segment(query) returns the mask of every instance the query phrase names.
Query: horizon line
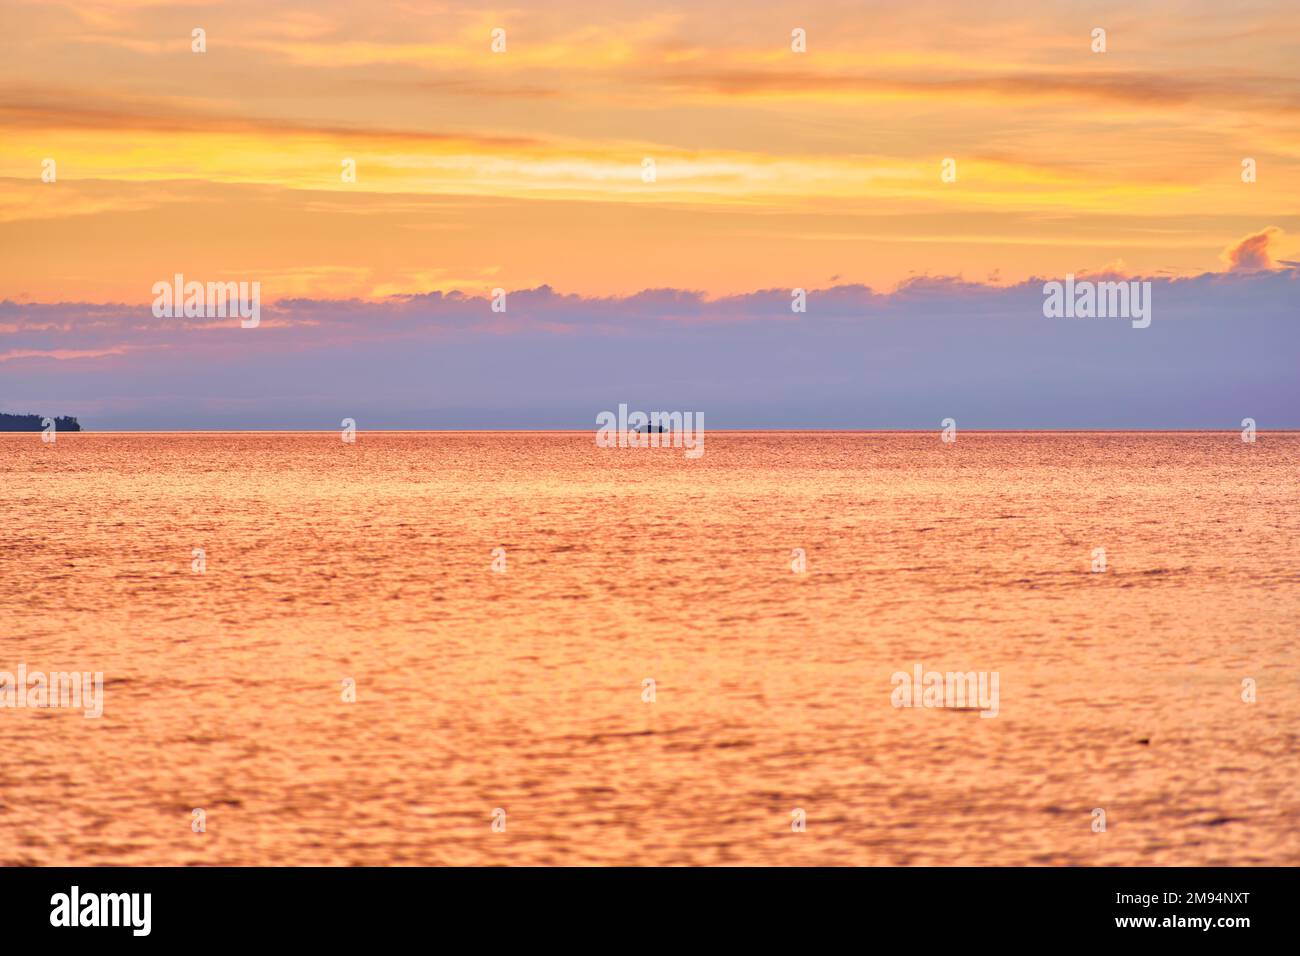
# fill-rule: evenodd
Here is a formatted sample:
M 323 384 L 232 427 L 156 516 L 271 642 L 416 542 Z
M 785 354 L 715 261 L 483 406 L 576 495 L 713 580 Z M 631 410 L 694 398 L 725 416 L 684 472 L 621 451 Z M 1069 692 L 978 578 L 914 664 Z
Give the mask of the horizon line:
M 958 433 L 1031 434 L 1052 433 L 1075 434 L 1085 433 L 1106 434 L 1168 434 L 1239 433 L 1242 427 L 1132 427 L 1116 428 L 1094 427 L 959 427 Z M 58 432 L 60 436 L 95 434 L 333 434 L 341 431 L 340 427 L 314 429 L 300 428 L 171 428 L 155 429 L 111 428 L 92 430 L 83 427 L 77 432 Z M 923 428 L 887 428 L 779 427 L 762 426 L 743 428 L 708 428 L 707 432 L 737 434 L 761 432 L 768 433 L 909 434 L 929 434 L 943 431 L 942 426 Z M 501 433 L 580 434 L 598 431 L 595 427 L 571 428 L 537 428 L 502 426 L 482 428 L 356 428 L 357 433 L 428 433 L 451 434 Z M 1300 427 L 1257 428 L 1255 433 L 1287 434 L 1300 432 Z M 33 431 L 19 430 L 0 430 L 0 435 L 40 434 Z

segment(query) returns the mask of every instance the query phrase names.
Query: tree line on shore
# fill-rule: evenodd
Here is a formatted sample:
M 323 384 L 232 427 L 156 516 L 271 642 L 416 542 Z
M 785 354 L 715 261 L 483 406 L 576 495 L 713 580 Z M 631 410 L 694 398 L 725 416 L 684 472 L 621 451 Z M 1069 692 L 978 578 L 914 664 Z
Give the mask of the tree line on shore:
M 33 414 L 16 414 L 0 413 L 0 431 L 41 431 L 45 428 L 44 423 L 47 417 Z M 81 430 L 81 426 L 75 417 L 64 416 L 51 419 L 56 431 L 64 431 L 75 432 Z

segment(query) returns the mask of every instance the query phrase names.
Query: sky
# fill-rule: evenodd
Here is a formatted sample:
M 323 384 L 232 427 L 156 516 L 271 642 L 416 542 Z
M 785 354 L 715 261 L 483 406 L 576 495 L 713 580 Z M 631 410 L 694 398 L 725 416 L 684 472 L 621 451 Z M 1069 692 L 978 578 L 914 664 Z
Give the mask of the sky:
M 344 416 L 364 427 L 594 427 L 595 415 L 620 403 L 703 412 L 712 427 L 935 427 L 946 416 L 973 427 L 1235 427 L 1248 415 L 1266 427 L 1299 428 L 1300 134 L 1300 8 L 1292 3 L 751 3 L 601 3 L 480 4 L 313 2 L 192 4 L 121 0 L 0 4 L 0 411 L 77 415 L 88 428 L 335 428 Z M 1042 287 L 1067 276 L 1152 282 L 1152 323 L 1044 317 Z M 155 284 L 179 275 L 202 282 L 259 282 L 262 320 L 154 315 Z M 807 311 L 791 312 L 792 289 L 806 290 Z

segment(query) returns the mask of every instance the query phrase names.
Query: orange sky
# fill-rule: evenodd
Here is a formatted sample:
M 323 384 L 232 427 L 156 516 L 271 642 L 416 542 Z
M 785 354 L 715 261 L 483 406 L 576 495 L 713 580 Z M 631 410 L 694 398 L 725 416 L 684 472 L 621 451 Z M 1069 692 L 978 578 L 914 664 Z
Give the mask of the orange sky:
M 566 292 L 604 296 L 669 285 L 719 295 L 756 289 L 860 282 L 884 289 L 920 273 L 999 282 L 1108 267 L 1147 274 L 1186 274 L 1224 268 L 1223 249 L 1275 225 L 1274 256 L 1300 258 L 1294 184 L 1300 180 L 1300 8 L 1279 4 L 1097 4 L 909 3 L 865 11 L 861 3 L 764 3 L 736 16 L 733 4 L 574 3 L 568 0 L 485 11 L 465 5 L 342 2 L 185 4 L 98 0 L 6 4 L 0 10 L 0 299 L 148 303 L 153 282 L 173 276 L 261 280 L 265 297 L 382 297 L 390 293 L 551 286 Z M 1241 182 L 1242 158 L 1257 160 L 1258 182 Z M 807 30 L 807 53 L 790 51 L 792 29 Z M 1107 52 L 1091 52 L 1092 28 L 1106 28 Z M 957 182 L 941 181 L 941 161 L 956 159 Z M 206 53 L 191 52 L 193 28 L 206 30 Z M 342 182 L 341 162 L 356 160 L 357 182 Z M 41 182 L 44 159 L 56 161 L 56 182 Z M 506 30 L 506 52 L 489 47 L 496 27 Z M 642 182 L 644 159 L 654 159 L 656 182 Z

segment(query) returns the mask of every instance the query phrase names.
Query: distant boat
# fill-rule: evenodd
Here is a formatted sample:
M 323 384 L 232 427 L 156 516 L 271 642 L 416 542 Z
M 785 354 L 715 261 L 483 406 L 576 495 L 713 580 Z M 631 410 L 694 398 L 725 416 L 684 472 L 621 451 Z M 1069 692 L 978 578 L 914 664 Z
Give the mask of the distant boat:
M 19 415 L 0 413 L 0 432 L 37 432 L 44 431 L 47 417 L 33 414 Z M 56 432 L 81 432 L 81 426 L 75 417 L 64 416 L 52 419 Z

